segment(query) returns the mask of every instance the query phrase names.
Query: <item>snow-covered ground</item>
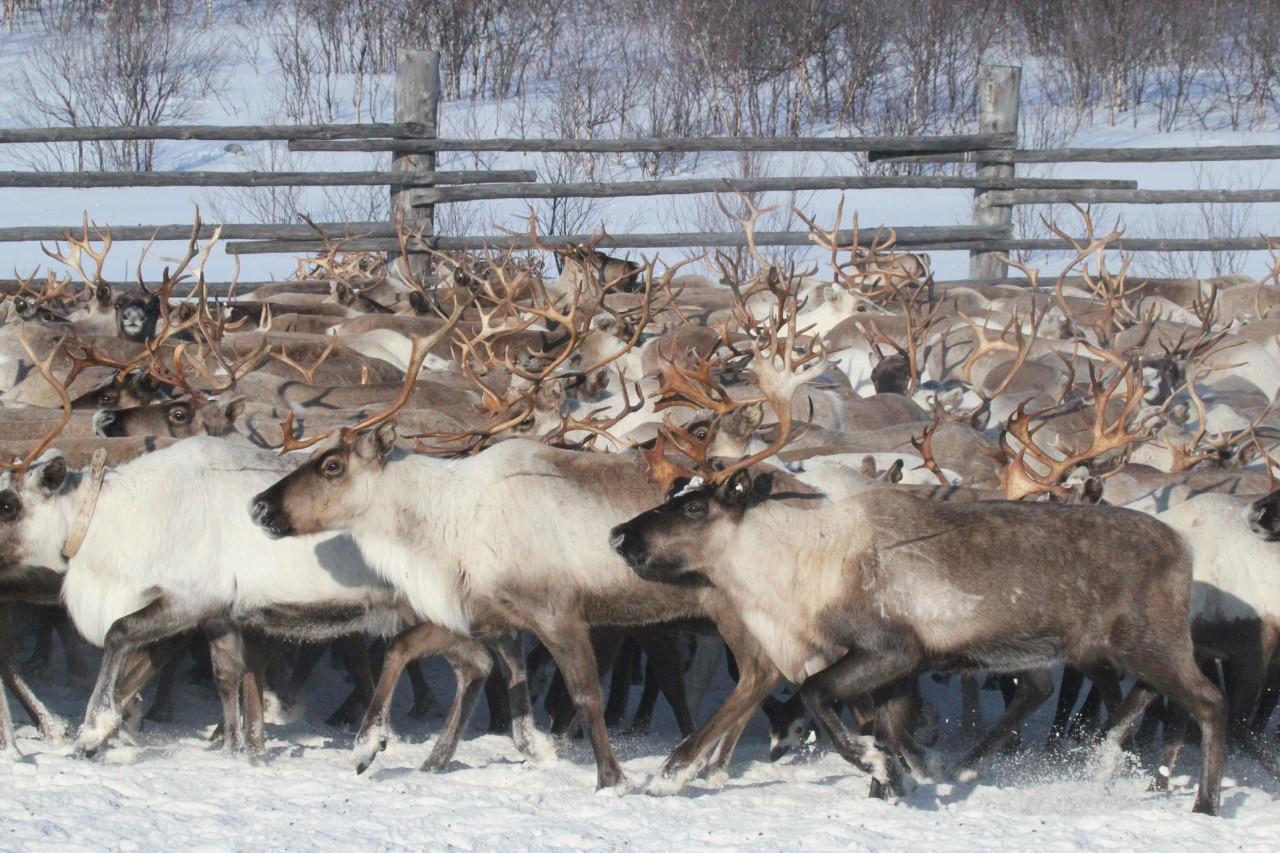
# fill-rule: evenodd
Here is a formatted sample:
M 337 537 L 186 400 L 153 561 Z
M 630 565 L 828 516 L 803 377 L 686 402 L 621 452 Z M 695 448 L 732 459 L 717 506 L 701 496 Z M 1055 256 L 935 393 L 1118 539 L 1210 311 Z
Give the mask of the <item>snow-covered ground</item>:
M 762 714 L 739 746 L 730 779 L 720 787 L 700 780 L 675 797 L 594 792 L 595 770 L 585 741 L 559 744 L 560 757 L 544 767 L 525 764 L 506 737 L 482 734 L 485 714 L 482 707 L 448 772 L 436 776 L 418 771 L 440 722 L 416 723 L 406 718 L 408 696 L 400 695 L 393 717 L 399 737 L 364 776 L 355 776 L 349 756 L 352 735 L 315 722 L 337 705 L 346 688 L 337 672 L 321 665 L 310 693 L 311 710 L 302 721 L 269 728 L 269 755 L 255 760 L 225 754 L 204 740 L 218 712 L 211 691 L 180 678 L 174 724 L 148 723 L 134 745 L 116 745 L 95 761 L 40 742 L 31 726 L 20 727 L 21 763 L 0 765 L 0 849 L 96 850 L 105 849 L 411 849 L 512 850 L 572 849 L 713 850 L 764 848 L 831 850 L 921 850 L 1230 849 L 1268 851 L 1280 850 L 1280 787 L 1249 759 L 1231 756 L 1219 819 L 1191 814 L 1199 752 L 1188 748 L 1167 795 L 1146 792 L 1147 775 L 1134 758 L 1104 779 L 1084 755 L 1054 760 L 1039 750 L 1047 719 L 1043 712 L 1026 732 L 1027 749 L 992 766 L 973 784 L 922 783 L 903 799 L 887 802 L 866 799 L 868 780 L 821 743 L 769 765 Z M 661 702 L 652 735 L 614 740 L 633 788 L 640 788 L 677 740 L 675 725 Z M 81 711 L 84 694 L 55 675 L 34 684 L 70 720 Z M 447 668 L 435 663 L 427 669 L 438 699 L 447 701 L 452 686 Z M 943 709 L 954 713 L 958 690 L 926 683 L 928 694 Z M 954 757 L 969 739 L 944 721 L 942 751 Z M 988 720 L 999 710 L 999 693 L 983 695 Z

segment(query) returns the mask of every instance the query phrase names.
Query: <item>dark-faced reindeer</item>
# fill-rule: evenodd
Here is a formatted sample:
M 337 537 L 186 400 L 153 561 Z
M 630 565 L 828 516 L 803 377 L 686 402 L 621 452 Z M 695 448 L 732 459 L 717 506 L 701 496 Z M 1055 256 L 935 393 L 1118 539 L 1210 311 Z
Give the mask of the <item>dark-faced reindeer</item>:
M 888 488 L 803 507 L 755 490 L 748 467 L 764 458 L 757 454 L 721 470 L 707 468 L 662 504 L 613 529 L 610 543 L 640 577 L 668 584 L 709 583 L 727 597 L 782 675 L 799 684 L 811 712 L 845 757 L 873 773 L 878 784 L 893 783 L 903 736 L 900 720 L 878 720 L 875 743 L 850 738 L 829 703 L 890 689 L 925 670 L 1023 672 L 1065 662 L 1082 669 L 1104 663 L 1139 680 L 1113 719 L 1110 743 L 1116 749 L 1141 711 L 1159 693 L 1179 704 L 1201 725 L 1205 752 L 1195 811 L 1216 814 L 1225 748 L 1225 700 L 1197 667 L 1190 633 L 1191 557 L 1181 537 L 1167 526 L 1139 513 L 1111 508 L 1005 502 L 938 503 Z M 782 422 L 796 388 L 816 370 L 794 354 L 791 340 L 757 353 L 757 380 Z M 784 429 L 765 454 L 779 450 L 787 437 Z

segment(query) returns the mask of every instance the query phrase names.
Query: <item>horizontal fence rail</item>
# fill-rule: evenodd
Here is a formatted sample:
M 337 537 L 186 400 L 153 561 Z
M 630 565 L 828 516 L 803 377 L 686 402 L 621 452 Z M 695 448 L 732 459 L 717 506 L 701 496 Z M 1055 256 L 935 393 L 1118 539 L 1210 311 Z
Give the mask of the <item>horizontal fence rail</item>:
M 0 128 L 0 143 L 24 144 L 37 143 L 155 140 L 261 141 L 356 139 L 398 137 L 419 138 L 433 135 L 434 129 L 430 124 L 416 123 L 375 124 L 291 125 L 185 125 L 129 127 L 115 126 L 54 127 L 36 128 Z
M 869 152 L 869 160 L 873 162 L 918 163 L 998 163 L 1002 164 L 1084 162 L 1116 162 L 1123 163 L 1263 160 L 1280 159 L 1280 145 L 1114 148 L 1007 149 L 1001 150 L 974 150 L 958 152 L 906 154 L 893 153 L 887 149 Z
M 222 239 L 273 239 L 322 240 L 317 228 L 334 241 L 350 235 L 395 237 L 395 227 L 386 222 L 339 222 L 334 223 L 316 223 L 314 227 L 303 224 L 246 224 L 202 225 L 197 235 L 199 239 L 211 239 L 219 227 Z M 163 241 L 189 240 L 193 230 L 191 225 L 174 224 L 157 226 L 103 226 L 102 231 L 109 231 L 114 242 Z M 64 227 L 54 226 L 21 226 L 0 228 L 0 242 L 57 241 L 65 240 L 68 235 L 79 238 L 82 225 Z
M 32 188 L 213 187 L 348 186 L 420 186 L 473 184 L 493 182 L 505 185 L 536 181 L 536 172 L 529 170 L 503 170 L 499 171 L 461 171 L 403 172 L 381 171 L 325 172 L 231 172 L 209 171 L 173 172 L 0 172 L 0 187 Z
M 728 192 L 747 192 L 890 189 L 1058 189 L 1063 188 L 1136 189 L 1136 182 L 1123 180 L 1077 180 L 1042 178 L 933 176 L 859 176 L 749 178 L 735 179 L 717 178 L 647 181 L 558 183 L 515 185 L 492 184 L 483 186 L 413 191 L 410 202 L 415 206 L 453 202 L 508 199 L 545 199 L 567 197 L 605 198 Z
M 1075 203 L 1080 204 L 1100 203 L 1125 204 L 1233 203 L 1280 203 L 1280 189 L 1221 190 L 1217 189 L 1170 190 L 1051 189 L 1024 189 L 1009 191 L 993 191 L 986 196 L 988 204 L 1000 206 L 1031 204 Z
M 699 137 L 695 138 L 543 139 L 502 138 L 481 140 L 449 138 L 422 140 L 370 139 L 332 140 L 292 139 L 288 147 L 294 151 L 355 152 L 395 152 L 404 154 L 448 152 L 549 152 L 641 153 L 727 151 L 782 152 L 822 152 L 913 151 L 951 152 L 1016 145 L 1016 134 L 978 134 L 947 136 L 781 137 Z
M 539 236 L 538 241 L 547 246 L 590 244 L 602 248 L 742 247 L 748 245 L 743 231 L 727 232 L 690 232 L 684 233 L 603 235 L 583 234 Z M 1006 236 L 1009 229 L 985 226 L 952 226 L 948 227 L 905 227 L 893 230 L 898 248 L 930 248 L 939 250 L 946 247 L 968 249 L 974 242 Z M 534 242 L 526 235 L 414 237 L 411 241 L 411 249 L 443 251 L 471 251 L 485 249 L 532 249 Z M 314 251 L 319 244 L 313 240 L 266 240 L 257 242 L 230 242 L 225 249 L 230 254 L 258 254 Z M 756 245 L 781 246 L 810 246 L 814 244 L 809 231 L 760 231 L 755 234 Z M 378 251 L 399 249 L 399 244 L 395 239 L 373 237 L 352 240 L 345 244 L 353 250 Z M 857 231 L 858 242 L 866 243 L 878 235 L 883 238 L 890 228 L 869 229 Z M 853 241 L 854 231 L 839 231 L 839 240 Z

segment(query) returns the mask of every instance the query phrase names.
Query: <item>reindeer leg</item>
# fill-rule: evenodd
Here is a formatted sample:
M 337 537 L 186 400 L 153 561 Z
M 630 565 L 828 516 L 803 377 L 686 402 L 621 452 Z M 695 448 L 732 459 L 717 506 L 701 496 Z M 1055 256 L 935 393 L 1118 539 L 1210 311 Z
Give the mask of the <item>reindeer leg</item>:
M 51 616 L 51 623 L 62 647 L 67 668 L 68 679 L 77 684 L 87 682 L 90 676 L 90 670 L 84 655 L 81 638 L 71 621 L 68 612 L 59 605 Z
M 245 653 L 243 640 L 239 630 L 228 622 L 218 620 L 202 626 L 210 648 L 215 684 L 222 703 L 223 726 L 225 735 L 224 747 L 232 752 L 239 752 L 245 747 L 241 722 L 241 689 L 245 671 Z
M 508 692 L 505 682 L 509 681 L 503 667 L 498 666 L 492 668 L 483 684 L 489 718 L 487 729 L 487 733 L 502 734 L 511 731 L 512 727 L 511 709 L 508 703 Z
M 1058 701 L 1048 737 L 1046 748 L 1051 752 L 1056 752 L 1061 749 L 1085 676 L 1079 669 L 1069 666 L 1064 666 L 1062 671 Z
M 14 649 L 15 643 L 12 626 L 12 606 L 0 606 L 0 674 L 3 678 L 3 682 L 16 696 L 33 722 L 40 729 L 42 737 L 54 744 L 60 744 L 67 731 L 67 726 L 62 720 L 47 709 L 27 684 L 18 668 Z M 11 731 L 7 743 L 13 743 Z
M 279 694 L 282 704 L 286 709 L 291 708 L 298 703 L 303 689 L 328 647 L 329 643 L 303 643 L 299 649 L 291 675 L 288 683 Z
M 777 669 L 736 614 L 729 608 L 720 606 L 712 599 L 704 604 L 737 662 L 739 671 L 737 685 L 729 696 L 694 733 L 683 739 L 663 764 L 645 789 L 647 793 L 656 795 L 675 794 L 696 775 L 719 744 L 723 743 L 729 748 L 720 750 L 715 758 L 718 769 L 727 766 L 742 730 L 758 709 L 764 698 L 774 689 L 781 677 Z
M 77 750 L 83 754 L 91 757 L 119 727 L 122 718 L 116 696 L 116 689 L 122 667 L 131 652 L 149 643 L 155 642 L 181 632 L 192 624 L 191 618 L 174 610 L 167 595 L 162 594 L 152 602 L 135 612 L 116 620 L 107 632 L 104 642 L 104 653 L 97 680 L 86 709 L 85 720 L 77 740 Z
M 146 713 L 144 719 L 167 723 L 172 721 L 173 716 L 172 703 L 173 693 L 176 682 L 176 676 L 181 663 L 181 657 L 175 657 L 165 664 L 160 671 L 159 679 L 154 697 L 150 708 Z
M 625 783 L 625 777 L 610 744 L 603 716 L 603 706 L 597 661 L 591 640 L 590 628 L 580 613 L 560 611 L 541 614 L 534 629 L 547 647 L 558 665 L 578 713 L 583 721 L 595 755 L 597 770 L 597 789 L 616 787 Z
M 538 762 L 550 761 L 556 757 L 553 741 L 537 729 L 533 713 L 524 656 L 521 652 L 517 635 L 513 632 L 508 632 L 487 643 L 488 648 L 504 663 L 508 678 L 508 704 L 511 713 L 513 742 L 521 753 Z
M 671 707 L 682 736 L 689 736 L 695 728 L 688 705 L 683 674 L 684 666 L 677 636 L 671 630 L 656 629 L 645 631 L 638 637 L 648 659 L 648 669 L 656 676 L 657 684 Z
M 471 641 L 441 626 L 425 622 L 410 627 L 395 637 L 388 645 L 380 675 L 354 743 L 353 750 L 358 775 L 366 771 L 381 750 L 385 748 L 390 735 L 389 715 L 390 703 L 401 673 L 408 662 L 430 654 L 436 654 Z
M 975 766 L 1002 749 L 1017 733 L 1025 722 L 1053 693 L 1053 682 L 1051 673 L 1046 669 L 1019 672 L 1017 676 L 1017 686 L 1011 701 L 1001 718 L 952 770 L 958 781 L 968 782 L 976 778 Z
M 34 625 L 33 632 L 35 639 L 35 644 L 32 653 L 27 659 L 25 665 L 30 672 L 37 674 L 45 672 L 50 666 L 52 659 L 52 643 L 54 630 L 52 614 L 56 607 L 55 605 L 33 605 L 32 612 Z
M 446 651 L 445 655 L 454 670 L 458 685 L 454 701 L 446 718 L 444 726 L 421 770 L 428 772 L 437 772 L 444 769 L 455 752 L 463 730 L 469 721 L 493 667 L 494 659 L 482 644 L 472 641 L 455 645 Z
M 270 654 L 267 638 L 259 632 L 246 629 L 243 633 L 246 669 L 242 686 L 243 694 L 242 699 L 246 745 L 255 753 L 265 752 L 265 720 L 264 697 L 268 659 Z
M 801 687 L 801 697 L 810 713 L 844 758 L 870 774 L 873 781 L 872 794 L 876 795 L 892 785 L 894 768 L 889 763 L 896 760 L 896 744 L 890 745 L 888 750 L 874 737 L 852 737 L 832 707 L 831 699 L 850 700 L 911 676 L 919 664 L 919 655 L 907 650 L 896 650 L 871 653 L 855 650 L 825 669 L 811 677 Z
M 977 675 L 970 673 L 961 674 L 962 709 L 961 714 L 961 726 L 965 729 L 975 731 L 981 730 L 983 726 L 983 721 L 980 703 L 980 691 Z
M 420 721 L 428 719 L 437 709 L 436 701 L 424 674 L 419 660 L 413 660 L 406 665 L 406 671 L 410 681 L 413 697 L 413 703 L 408 713 L 409 718 Z
M 717 636 L 698 636 L 696 649 L 686 675 L 687 687 L 686 691 L 688 708 L 692 716 L 697 716 L 700 712 L 712 679 L 725 650 L 723 638 Z
M 659 683 L 659 676 L 652 662 L 646 659 L 644 665 L 643 690 L 634 715 L 628 728 L 628 732 L 632 734 L 647 734 L 650 730 L 652 719 L 661 690 Z M 693 725 L 686 730 L 682 727 L 681 735 L 686 736 L 693 731 Z M 683 685 L 683 678 L 681 673 L 681 680 Z
M 333 640 L 333 647 L 354 682 L 354 686 L 351 693 L 341 706 L 326 720 L 326 724 L 332 726 L 347 726 L 355 723 L 359 717 L 361 708 L 367 708 L 373 693 L 373 682 L 368 651 L 361 636 L 357 634 L 349 634 Z
M 640 652 L 634 632 L 623 640 L 612 661 L 612 676 L 610 680 L 610 688 L 605 710 L 605 720 L 607 727 L 616 727 L 625 718 L 629 705 L 631 689 Z M 601 649 L 597 648 L 598 661 L 604 659 Z
M 5 691 L 0 687 L 0 752 L 12 760 L 19 760 L 21 756 L 16 747 L 16 739 Z M 12 628 L 12 611 L 9 605 L 0 606 L 0 658 L 6 671 L 14 667 L 12 663 L 15 653 L 15 641 Z

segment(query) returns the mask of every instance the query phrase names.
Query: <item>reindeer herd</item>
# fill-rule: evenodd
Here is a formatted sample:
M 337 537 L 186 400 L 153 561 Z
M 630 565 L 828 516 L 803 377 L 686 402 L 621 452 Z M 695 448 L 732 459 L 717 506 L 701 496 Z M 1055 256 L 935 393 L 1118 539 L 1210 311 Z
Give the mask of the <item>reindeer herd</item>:
M 46 647 L 55 631 L 75 664 L 77 634 L 104 651 L 75 748 L 92 756 L 141 714 L 141 691 L 158 676 L 152 715 L 165 718 L 175 670 L 189 654 L 206 659 L 223 708 L 218 733 L 229 749 L 265 747 L 264 695 L 295 703 L 322 651 L 332 645 L 356 685 L 331 722 L 358 722 L 356 768 L 366 770 L 391 738 L 390 699 L 407 670 L 417 718 L 432 700 L 418 661 L 442 654 L 458 679 L 454 699 L 423 769 L 445 768 L 483 694 L 494 726 L 533 760 L 555 755 L 533 717 L 542 698 L 555 734 L 581 727 L 594 752 L 600 788 L 626 783 L 610 741 L 637 675 L 644 680 L 638 726 L 665 696 L 683 736 L 647 789 L 673 793 L 698 774 L 723 775 L 746 725 L 764 708 L 775 760 L 813 726 L 886 797 L 902 790 L 904 776 L 969 779 L 1061 685 L 1050 746 L 1081 736 L 1113 754 L 1162 738 L 1154 787 L 1165 790 L 1192 721 L 1203 753 L 1195 811 L 1216 814 L 1228 748 L 1243 750 L 1274 776 L 1280 772 L 1271 720 L 1280 686 L 1280 497 L 1275 480 L 1280 374 L 1280 253 L 1268 279 L 1139 280 L 1112 259 L 1119 232 L 1062 238 L 1072 259 L 1051 282 L 1021 263 L 1028 284 L 973 287 L 934 284 L 927 258 L 894 250 L 891 233 L 862 244 L 808 222 L 825 264 L 807 271 L 767 258 L 754 244 L 759 209 L 747 202 L 746 252 L 700 259 L 720 279 L 607 257 L 589 246 L 543 247 L 532 219 L 526 235 L 561 267 L 556 275 L 518 254 L 438 255 L 428 280 L 327 238 L 325 252 L 300 262 L 298 279 L 212 299 L 202 273 L 214 244 L 193 237 L 155 290 L 118 288 L 103 278 L 111 233 L 89 225 L 48 253 L 57 265 L 0 301 L 0 594 L 6 604 L 0 674 L 46 738 L 58 741 L 63 727 L 29 688 L 15 659 L 14 625 Z M 1006 694 L 1005 714 L 960 758 L 945 765 L 930 748 L 933 713 L 918 681 L 957 673 L 970 721 L 980 673 L 991 673 Z M 727 658 L 735 683 L 727 699 L 700 720 L 707 683 Z M 17 755 L 7 706 L 0 706 L 0 744 Z

